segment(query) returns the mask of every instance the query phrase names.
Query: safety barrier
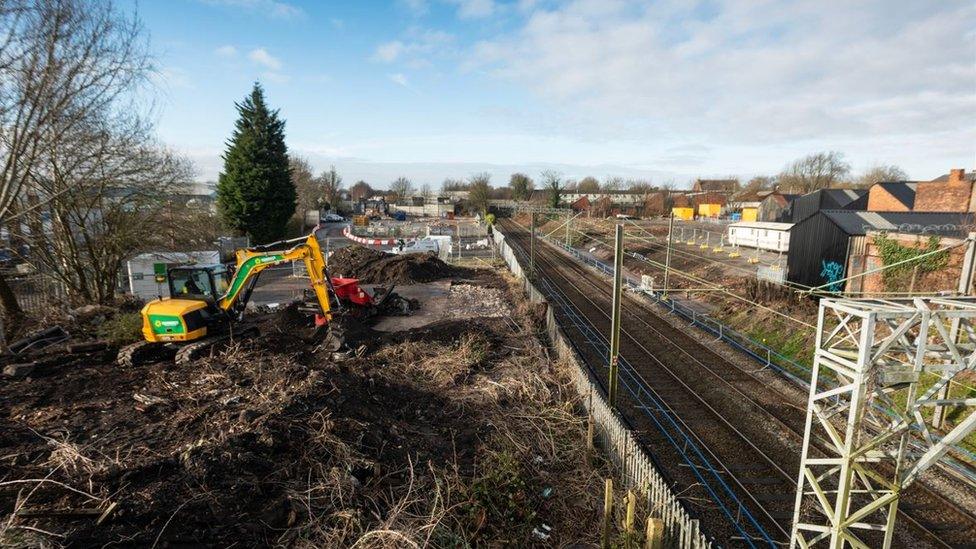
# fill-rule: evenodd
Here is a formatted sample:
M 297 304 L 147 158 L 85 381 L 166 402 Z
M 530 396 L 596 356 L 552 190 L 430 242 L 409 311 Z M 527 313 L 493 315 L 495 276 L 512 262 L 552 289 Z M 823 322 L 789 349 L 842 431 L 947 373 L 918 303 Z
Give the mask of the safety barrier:
M 711 548 L 713 544 L 701 533 L 698 520 L 691 517 L 663 476 L 656 468 L 652 459 L 641 447 L 632 432 L 606 402 L 597 383 L 590 376 L 587 369 L 557 321 L 552 307 L 547 307 L 546 316 L 547 333 L 558 357 L 571 365 L 570 371 L 575 385 L 589 414 L 593 418 L 597 440 L 619 472 L 625 487 L 634 488 L 644 493 L 647 507 L 646 512 L 648 516 L 662 519 L 665 526 L 664 540 L 666 546 L 687 549 Z M 492 229 L 494 242 L 501 256 L 513 274 L 520 279 L 531 302 L 547 302 L 546 296 L 535 287 L 524 274 L 522 267 L 502 233 Z

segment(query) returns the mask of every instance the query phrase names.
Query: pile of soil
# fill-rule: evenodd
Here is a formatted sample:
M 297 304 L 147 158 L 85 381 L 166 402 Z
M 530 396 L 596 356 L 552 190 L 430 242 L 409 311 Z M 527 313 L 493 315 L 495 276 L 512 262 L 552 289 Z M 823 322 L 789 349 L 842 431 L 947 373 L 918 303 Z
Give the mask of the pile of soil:
M 423 283 L 446 278 L 466 275 L 466 269 L 453 267 L 445 263 L 432 254 L 415 254 L 395 255 L 356 245 L 351 245 L 335 251 L 329 256 L 329 270 L 332 275 L 359 279 L 363 284 L 400 284 Z
M 292 545 L 312 547 L 413 545 L 457 546 L 467 539 L 490 545 L 529 545 L 543 522 L 553 527 L 552 542 L 589 539 L 599 532 L 599 497 L 607 465 L 586 460 L 581 440 L 586 428 L 567 396 L 575 393 L 545 355 L 527 310 L 507 318 L 455 320 L 409 332 L 371 335 L 368 354 L 337 363 L 329 353 L 316 351 L 317 341 L 289 310 L 266 314 L 262 339 L 234 345 L 221 353 L 179 368 L 166 361 L 130 369 L 117 367 L 112 356 L 90 354 L 84 359 L 49 363 L 42 376 L 0 381 L 0 516 L 0 546 L 226 546 L 242 542 L 249 546 Z

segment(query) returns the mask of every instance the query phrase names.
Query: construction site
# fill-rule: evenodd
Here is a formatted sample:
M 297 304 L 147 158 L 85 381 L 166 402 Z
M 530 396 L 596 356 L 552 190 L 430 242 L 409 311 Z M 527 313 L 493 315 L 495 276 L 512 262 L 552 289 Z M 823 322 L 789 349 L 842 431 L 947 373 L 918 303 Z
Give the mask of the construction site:
M 405 0 L 362 2 L 291 0 L 1 0 L 0 13 L 0 548 L 190 547 L 405 548 L 556 547 L 570 549 L 976 549 L 976 189 L 971 2 L 730 2 L 547 0 Z
M 229 545 L 246 538 L 257 545 L 331 546 L 590 545 L 594 546 L 775 547 L 788 544 L 803 523 L 821 516 L 806 497 L 797 498 L 797 471 L 830 458 L 847 435 L 835 417 L 830 436 L 805 436 L 810 382 L 786 363 L 738 343 L 690 299 L 662 297 L 638 272 L 664 274 L 645 261 L 677 245 L 647 248 L 653 230 L 628 230 L 633 250 L 618 270 L 568 233 L 602 239 L 600 226 L 568 216 L 516 212 L 481 231 L 492 244 L 463 260 L 442 261 L 435 253 L 390 254 L 387 241 L 364 245 L 326 229 L 292 241 L 240 250 L 226 282 L 216 281 L 213 267 L 171 267 L 166 275 L 171 297 L 115 307 L 86 307 L 43 321 L 58 325 L 15 343 L 5 362 L 2 396 L 4 544 L 20 546 L 89 546 L 121 543 L 136 546 Z M 967 435 L 952 434 L 968 421 L 956 408 L 932 439 L 868 416 L 882 401 L 863 398 L 852 437 L 880 436 L 879 449 L 904 438 L 905 454 L 859 460 L 852 448 L 851 511 L 868 506 L 856 525 L 835 530 L 868 547 L 972 547 L 976 526 Z M 899 488 L 912 461 L 951 437 L 946 450 Z M 119 333 L 117 320 L 134 314 L 142 317 L 136 342 Z M 208 334 L 193 338 L 196 310 L 209 311 Z M 690 255 L 666 265 L 672 277 L 691 272 Z M 821 478 L 824 504 L 841 491 L 839 481 Z M 896 495 L 875 506 L 885 487 Z M 206 297 L 213 288 L 225 288 L 219 300 Z M 674 283 L 672 294 L 697 285 Z M 166 313 L 175 316 L 177 329 L 168 328 Z M 959 342 L 957 353 L 974 353 Z

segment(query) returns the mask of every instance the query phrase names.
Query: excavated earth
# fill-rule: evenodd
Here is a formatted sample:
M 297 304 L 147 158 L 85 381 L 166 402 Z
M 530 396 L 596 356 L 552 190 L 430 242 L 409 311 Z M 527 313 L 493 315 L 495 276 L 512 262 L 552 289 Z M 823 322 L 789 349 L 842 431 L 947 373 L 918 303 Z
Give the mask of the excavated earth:
M 450 266 L 432 254 L 415 254 L 395 255 L 357 245 L 351 245 L 334 251 L 328 259 L 331 275 L 360 279 L 363 284 L 404 284 L 428 282 L 444 278 L 466 275 L 471 270 Z
M 602 478 L 607 468 L 580 453 L 585 425 L 561 367 L 549 361 L 538 336 L 538 313 L 520 302 L 510 282 L 482 273 L 506 289 L 512 316 L 447 321 L 406 332 L 380 334 L 364 327 L 355 333 L 365 354 L 341 361 L 321 350 L 305 318 L 292 309 L 263 315 L 264 336 L 179 368 L 163 362 L 128 369 L 115 366 L 113 349 L 78 355 L 53 350 L 29 378 L 0 380 L 0 546 L 301 546 L 398 546 L 532 545 L 596 539 Z M 367 268 L 353 262 L 366 254 L 351 250 L 344 274 L 388 282 L 407 276 L 414 280 L 452 269 L 435 259 L 410 257 Z

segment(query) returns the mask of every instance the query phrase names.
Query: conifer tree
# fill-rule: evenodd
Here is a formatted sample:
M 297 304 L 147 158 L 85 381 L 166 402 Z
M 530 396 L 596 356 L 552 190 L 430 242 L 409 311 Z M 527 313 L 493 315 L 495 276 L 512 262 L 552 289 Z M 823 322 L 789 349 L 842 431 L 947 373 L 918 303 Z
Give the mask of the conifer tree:
M 254 243 L 265 243 L 279 239 L 285 235 L 287 223 L 296 210 L 296 189 L 290 177 L 289 162 L 284 137 L 284 121 L 279 118 L 277 110 L 271 111 L 266 104 L 262 87 L 256 82 L 251 92 L 242 102 L 234 104 L 240 115 L 224 156 L 224 167 L 217 184 L 217 208 L 222 221 L 229 228 L 240 234 L 248 234 Z

